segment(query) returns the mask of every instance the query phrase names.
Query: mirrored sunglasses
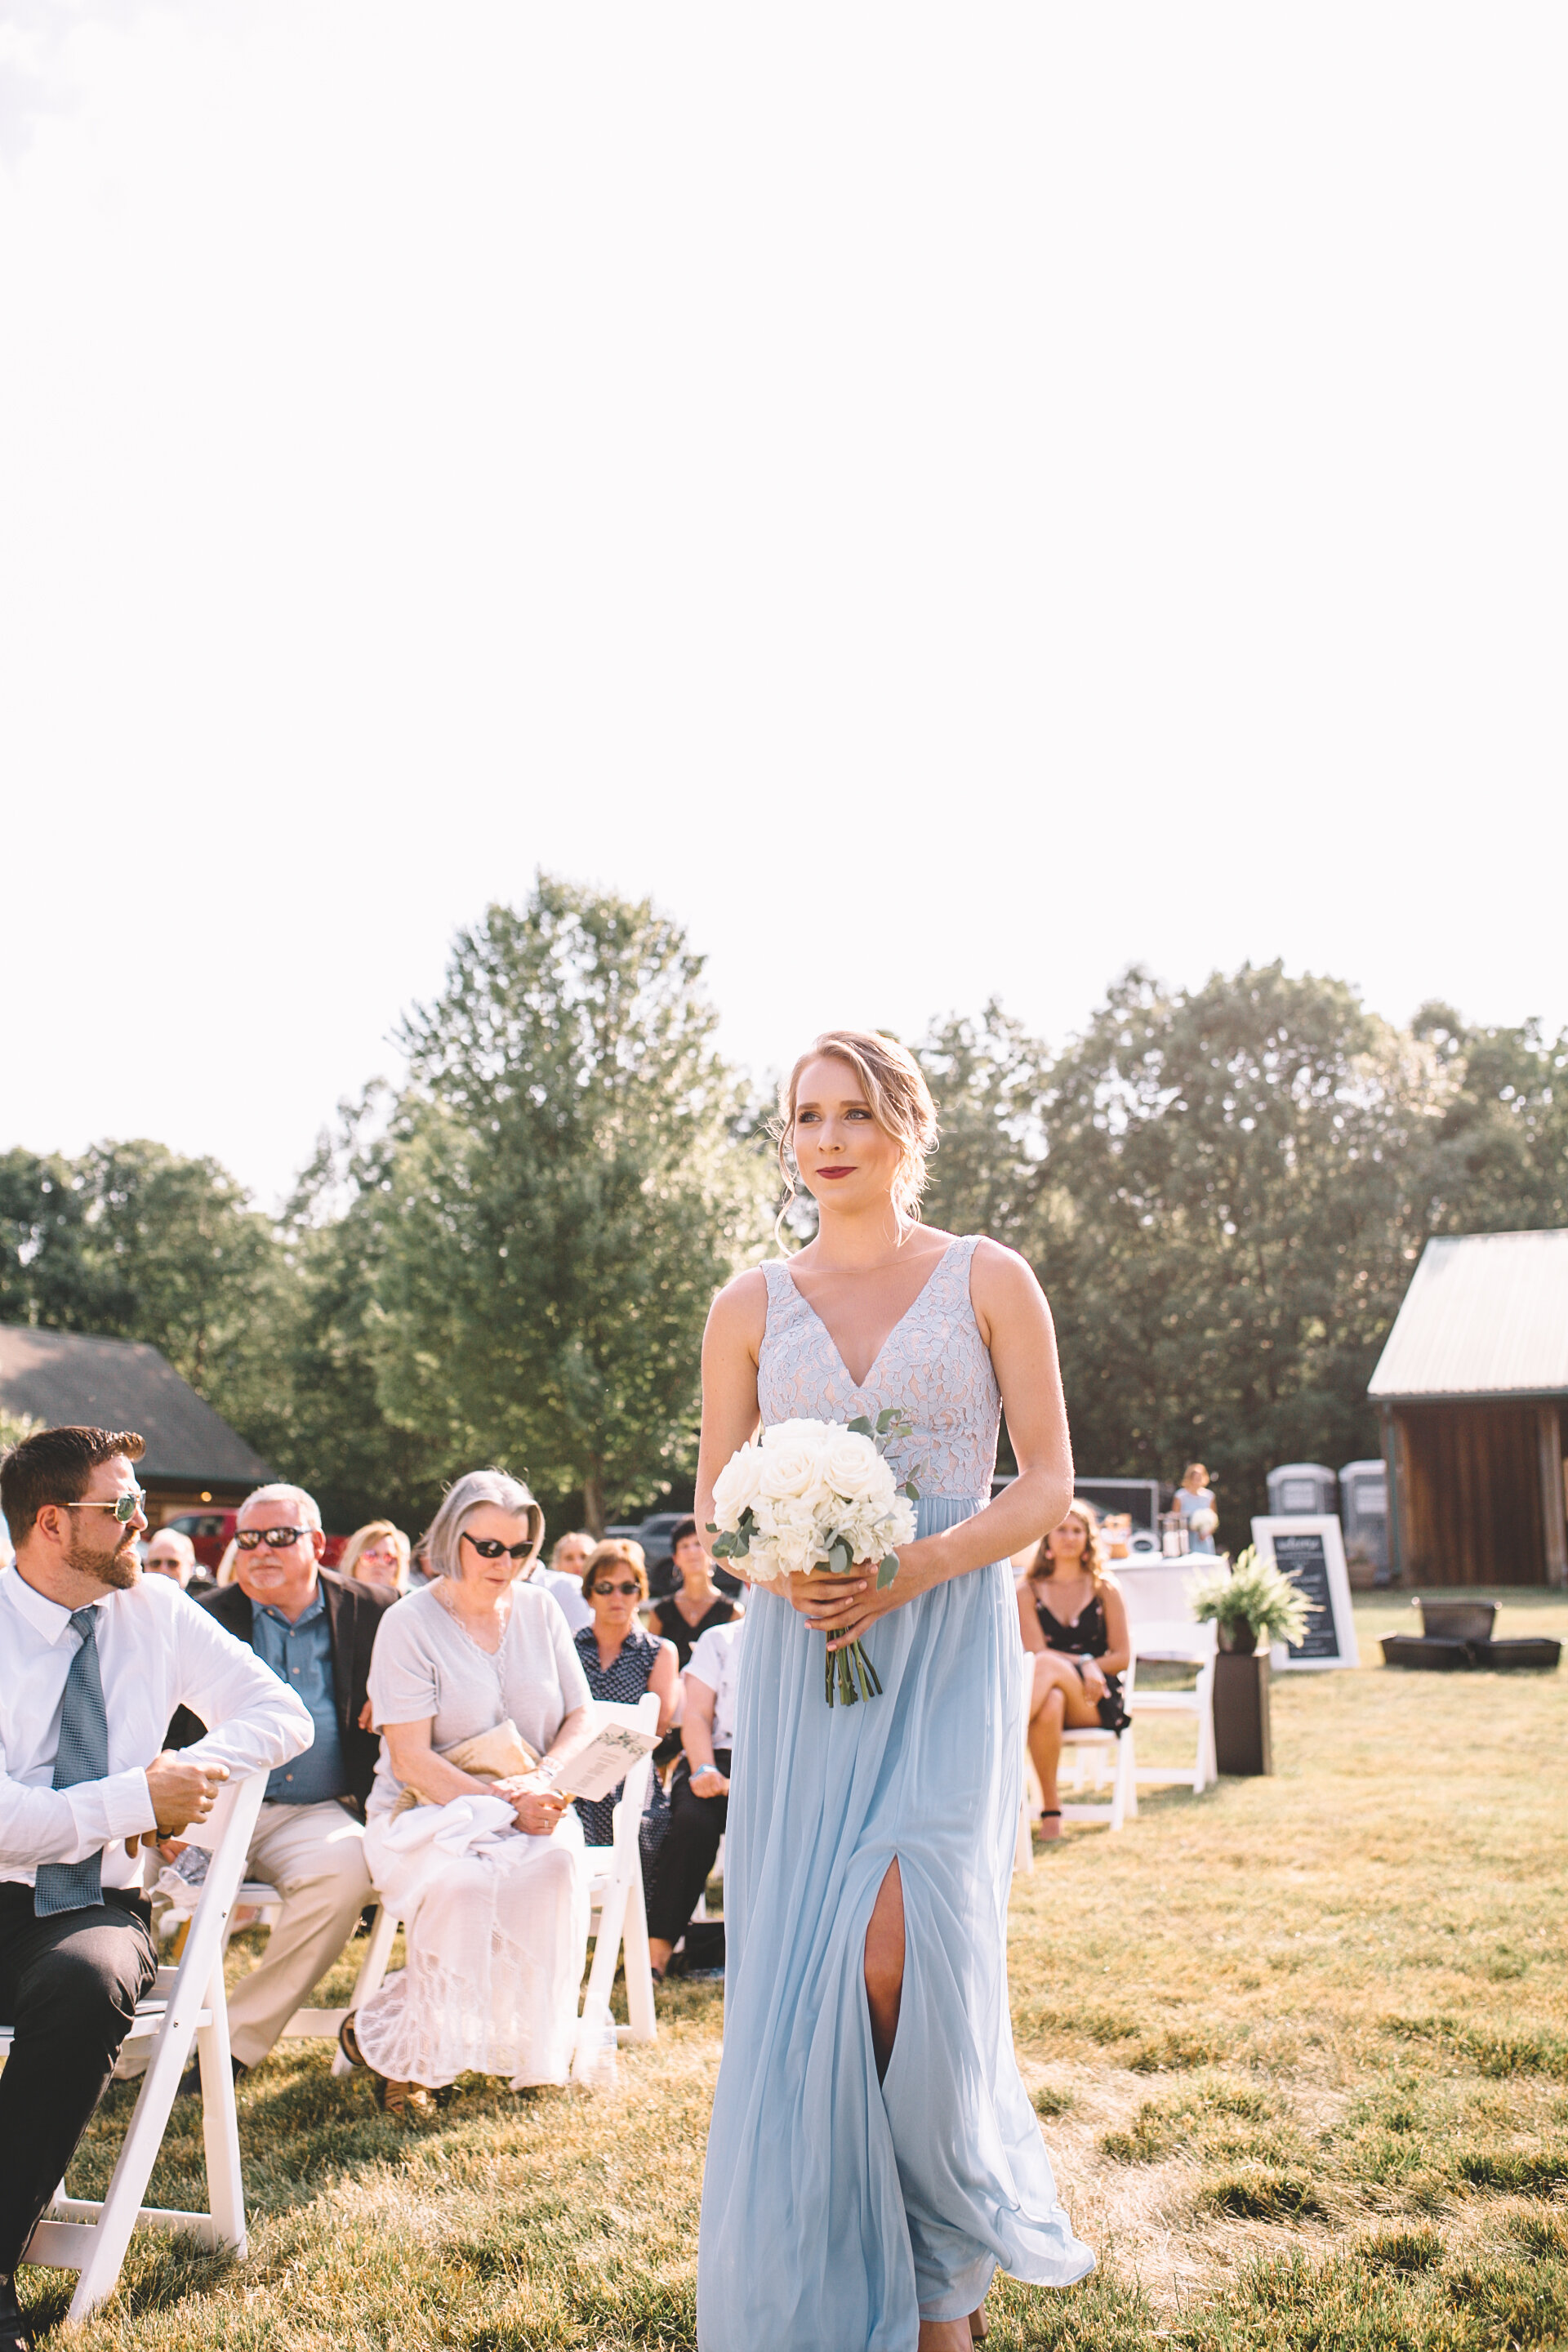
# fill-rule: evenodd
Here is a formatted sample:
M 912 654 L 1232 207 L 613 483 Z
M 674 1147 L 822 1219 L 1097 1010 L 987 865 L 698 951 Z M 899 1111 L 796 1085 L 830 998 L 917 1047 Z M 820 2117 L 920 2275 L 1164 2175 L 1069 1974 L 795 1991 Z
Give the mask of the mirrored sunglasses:
M 235 1539 L 238 1549 L 250 1551 L 264 1544 L 272 1549 L 285 1549 L 315 1532 L 302 1528 L 284 1527 L 238 1531 Z
M 614 1583 L 599 1581 L 595 1583 L 593 1591 L 595 1595 L 605 1596 L 612 1594 L 637 1596 L 640 1595 L 640 1588 L 635 1581 Z
M 145 1497 L 144 1490 L 138 1487 L 108 1501 L 86 1501 L 64 1504 L 57 1507 L 70 1509 L 98 1508 L 110 1511 L 120 1524 L 129 1523 L 137 1514 Z

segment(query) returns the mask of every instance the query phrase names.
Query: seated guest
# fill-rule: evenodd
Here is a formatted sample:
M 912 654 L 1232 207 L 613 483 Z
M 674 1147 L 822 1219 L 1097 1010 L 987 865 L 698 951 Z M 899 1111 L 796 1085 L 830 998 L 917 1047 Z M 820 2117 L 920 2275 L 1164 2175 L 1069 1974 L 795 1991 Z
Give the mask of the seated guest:
M 659 1698 L 658 1731 L 666 1732 L 677 1718 L 680 1696 L 675 1648 L 669 1642 L 651 1637 L 637 1622 L 637 1609 L 647 1595 L 647 1576 L 640 1546 L 627 1539 L 601 1542 L 592 1552 L 582 1575 L 580 1590 L 592 1612 L 591 1622 L 573 1637 L 594 1700 L 634 1705 L 650 1690 Z M 667 1825 L 668 1809 L 662 1784 L 654 1774 L 639 1830 L 639 1842 L 645 1878 L 648 1875 Z M 576 1800 L 587 1844 L 606 1845 L 613 1842 L 613 1811 L 623 1791 L 620 1786 L 601 1801 Z
M 352 1576 L 397 1597 L 409 1589 L 410 1552 L 408 1538 L 389 1520 L 378 1518 L 359 1528 L 348 1539 L 334 1572 L 342 1577 Z
M 457 1480 L 428 1530 L 433 1582 L 385 1612 L 378 1631 L 369 1687 L 382 1745 L 365 1843 L 375 1884 L 405 1922 L 407 1964 L 343 2026 L 344 2052 L 381 2077 L 383 2102 L 395 2109 L 469 2071 L 509 2075 L 514 2087 L 568 2080 L 590 1917 L 581 1826 L 566 1797 L 542 1787 L 526 1769 L 490 1779 L 464 1769 L 445 1751 L 505 1727 L 542 1759 L 566 1744 L 588 1720 L 589 1693 L 581 1663 L 555 1599 L 527 1578 L 542 1536 L 542 1512 L 524 1485 L 499 1471 L 477 1471 Z
M 574 1635 L 592 1622 L 593 1613 L 583 1593 L 583 1576 L 595 1548 L 595 1539 L 585 1532 L 570 1531 L 558 1538 L 551 1553 L 549 1567 L 536 1570 L 533 1580 L 553 1593 Z
M 715 1584 L 712 1563 L 691 1518 L 679 1523 L 672 1536 L 673 1563 L 680 1580 L 679 1590 L 657 1602 L 650 1612 L 651 1622 L 662 1638 L 674 1644 L 679 1668 L 683 1671 L 689 1663 L 695 1643 L 711 1627 L 728 1623 L 744 1614 L 742 1605 L 728 1598 Z
M 1097 1524 L 1092 1506 L 1076 1501 L 1060 1525 L 1046 1537 L 1017 1586 L 1020 1628 L 1032 1677 L 1029 1694 L 1029 1749 L 1043 1791 L 1042 1834 L 1047 1841 L 1059 1838 L 1062 1826 L 1056 1783 L 1064 1729 L 1071 1728 L 1122 1729 L 1128 1722 L 1118 1677 L 1131 1659 L 1127 1618 L 1121 1592 L 1100 1560 Z
M 713 1866 L 726 1823 L 735 1698 L 745 1620 L 710 1627 L 699 1640 L 684 1675 L 683 1756 L 677 1765 L 670 1790 L 670 1822 L 661 1847 L 648 1918 L 650 1959 L 656 1982 L 662 1981 L 675 1947 L 683 1937 Z
M 143 1576 L 135 1546 L 147 1527 L 132 1465 L 145 1451 L 140 1434 L 87 1427 L 37 1430 L 0 1463 L 0 1504 L 16 1542 L 16 1560 L 0 1582 L 0 2014 L 14 2029 L 12 2050 L 0 2075 L 0 2352 L 22 2352 L 26 2338 L 15 2294 L 14 2271 L 110 2077 L 138 2003 L 153 1988 L 157 1965 L 138 1848 L 205 1820 L 228 1774 L 279 1768 L 309 1750 L 311 1720 L 300 1700 L 164 1576 Z M 183 1702 L 214 1727 L 195 1747 L 177 1755 L 163 1749 L 164 1727 Z
M 175 1528 L 164 1528 L 155 1532 L 149 1539 L 142 1562 L 144 1572 L 170 1577 L 195 1600 L 217 1589 L 215 1580 L 197 1570 L 194 1546 L 189 1537 Z
M 260 1961 L 233 1988 L 228 2003 L 230 2039 L 237 2072 L 263 2059 L 297 2008 L 339 1958 L 374 1890 L 364 1864 L 363 1823 L 379 1747 L 368 1727 L 368 1675 L 377 1625 L 396 1594 L 322 1568 L 325 1541 L 317 1503 L 297 1486 L 273 1485 L 255 1490 L 237 1513 L 233 1580 L 201 1604 L 227 1632 L 242 1642 L 305 1704 L 316 1729 L 309 1752 L 271 1773 L 249 1852 L 246 1875 L 272 1885 L 284 1898 Z M 187 1719 L 170 1727 L 174 1744 L 198 1728 Z

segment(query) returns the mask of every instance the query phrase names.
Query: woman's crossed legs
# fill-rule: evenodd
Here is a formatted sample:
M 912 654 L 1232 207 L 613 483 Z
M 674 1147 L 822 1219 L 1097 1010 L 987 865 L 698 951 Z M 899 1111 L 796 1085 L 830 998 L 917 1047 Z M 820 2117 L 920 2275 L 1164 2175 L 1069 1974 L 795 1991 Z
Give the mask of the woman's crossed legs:
M 1075 1665 L 1065 1654 L 1045 1649 L 1034 1654 L 1028 1740 L 1030 1755 L 1041 1785 L 1043 1804 L 1047 1817 L 1042 1824 L 1042 1835 L 1049 1841 L 1060 1835 L 1057 1781 L 1063 1734 L 1068 1729 L 1100 1727 L 1099 1702 L 1086 1693 Z

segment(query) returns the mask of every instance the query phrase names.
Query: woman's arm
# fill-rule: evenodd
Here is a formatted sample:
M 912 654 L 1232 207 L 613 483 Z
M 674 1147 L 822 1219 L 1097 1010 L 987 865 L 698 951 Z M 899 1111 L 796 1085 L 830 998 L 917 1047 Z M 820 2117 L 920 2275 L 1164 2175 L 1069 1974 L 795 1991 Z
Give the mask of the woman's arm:
M 682 1731 L 683 1745 L 689 1767 L 691 1781 L 697 1793 L 706 1797 L 727 1792 L 729 1782 L 714 1764 L 712 1728 L 717 1693 L 697 1677 L 686 1679 L 686 1705 Z
M 662 1638 L 658 1644 L 658 1654 L 650 1671 L 647 1688 L 660 1699 L 658 1728 L 661 1735 L 671 1727 L 679 1714 L 680 1691 L 678 1666 L 678 1654 L 673 1643 Z
M 700 1533 L 710 1531 L 713 1521 L 712 1493 L 715 1479 L 736 1451 L 754 1434 L 760 1419 L 757 1391 L 758 1357 L 766 1322 L 767 1280 L 759 1267 L 738 1276 L 717 1296 L 710 1311 L 702 1347 L 702 1422 L 693 1515 Z
M 795 1578 L 789 1596 L 798 1611 L 831 1633 L 830 1648 L 841 1648 L 877 1618 L 941 1583 L 1019 1551 L 1058 1524 L 1072 1501 L 1073 1486 L 1071 1450 L 1049 1307 L 1031 1269 L 1018 1255 L 984 1239 L 971 1261 L 971 1295 L 980 1331 L 992 1355 L 1019 1474 L 993 1502 L 968 1520 L 900 1549 L 898 1578 L 879 1594 L 873 1576 Z
M 586 1728 L 592 1718 L 592 1707 L 588 1706 L 574 1709 L 565 1716 L 554 1738 L 546 1751 L 542 1762 L 548 1761 L 574 1741 L 580 1732 Z
M 1109 1581 L 1101 1586 L 1100 1592 L 1106 1622 L 1108 1643 L 1106 1651 L 1098 1662 L 1103 1672 L 1108 1675 L 1121 1673 L 1127 1668 L 1131 1656 L 1130 1632 L 1124 1600 L 1117 1588 Z
M 1047 1647 L 1033 1599 L 1030 1584 L 1026 1577 L 1019 1580 L 1016 1588 L 1023 1644 L 1026 1653 L 1038 1653 Z

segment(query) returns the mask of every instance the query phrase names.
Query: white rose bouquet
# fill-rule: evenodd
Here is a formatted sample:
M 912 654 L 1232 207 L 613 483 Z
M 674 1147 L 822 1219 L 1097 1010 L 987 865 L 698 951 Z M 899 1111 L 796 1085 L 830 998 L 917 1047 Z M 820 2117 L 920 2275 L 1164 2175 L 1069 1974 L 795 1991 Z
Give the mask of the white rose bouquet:
M 888 1409 L 874 1424 L 866 1416 L 844 1425 L 804 1418 L 775 1424 L 742 1447 L 721 1472 L 714 1487 L 713 1555 L 734 1563 L 755 1583 L 784 1586 L 795 1573 L 846 1574 L 858 1560 L 878 1560 L 877 1589 L 885 1589 L 898 1573 L 897 1547 L 915 1538 L 917 1489 L 911 1480 L 898 1484 L 886 1450 L 909 1439 L 913 1424 L 898 1409 Z M 875 1668 L 858 1640 L 826 1657 L 826 1701 L 854 1704 L 882 1690 Z

